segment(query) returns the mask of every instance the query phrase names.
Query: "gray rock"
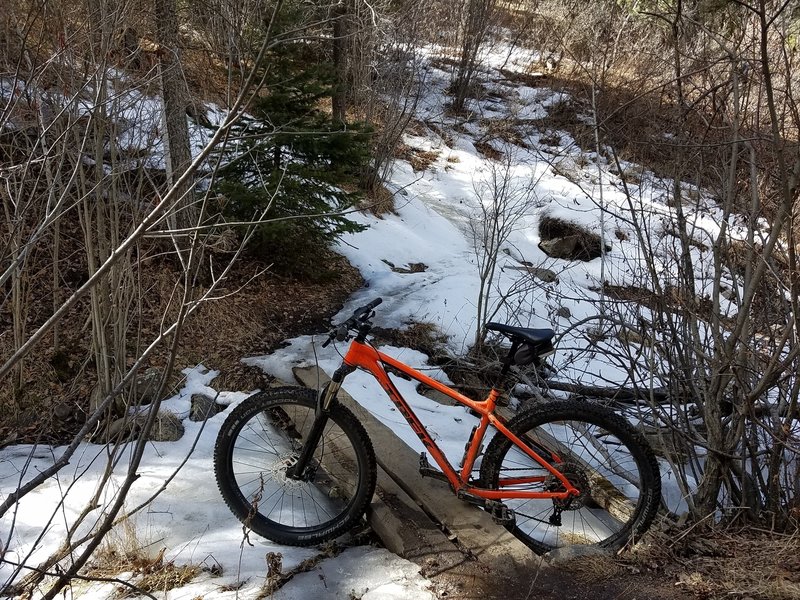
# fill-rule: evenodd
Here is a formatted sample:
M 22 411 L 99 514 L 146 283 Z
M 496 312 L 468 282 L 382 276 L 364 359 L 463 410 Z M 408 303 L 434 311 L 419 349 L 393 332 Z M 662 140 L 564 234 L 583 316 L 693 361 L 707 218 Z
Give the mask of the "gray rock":
M 96 384 L 92 389 L 90 396 L 90 409 L 91 413 L 94 413 L 106 398 L 106 394 L 101 389 L 100 385 Z M 111 414 L 119 415 L 124 413 L 127 407 L 125 396 L 124 394 L 118 394 L 109 406 Z
M 191 407 L 189 417 L 191 421 L 203 421 L 217 414 L 225 409 L 225 406 L 216 403 L 215 399 L 203 394 L 194 394 L 191 398 Z
M 151 367 L 142 373 L 137 375 L 131 388 L 131 392 L 129 401 L 131 405 L 144 405 L 149 404 L 159 399 L 158 394 L 162 377 L 161 371 L 155 367 Z
M 576 235 L 561 238 L 557 238 L 546 240 L 542 240 L 539 244 L 539 248 L 549 256 L 553 258 L 572 260 L 576 253 L 577 246 L 580 238 Z
M 549 269 L 536 267 L 529 267 L 528 269 L 535 279 L 536 278 L 547 283 L 557 283 L 558 279 L 557 274 L 553 271 Z
M 110 406 L 112 414 L 123 415 L 130 406 L 147 405 L 157 400 L 162 374 L 159 369 L 151 367 L 142 373 L 138 374 L 129 388 L 116 396 Z M 92 414 L 106 397 L 98 383 L 90 392 L 90 409 Z
M 184 435 L 185 429 L 180 419 L 172 413 L 167 411 L 161 411 L 157 416 L 154 424 L 146 439 L 150 441 L 177 441 Z M 108 428 L 103 441 L 109 442 L 121 436 L 132 439 L 138 438 L 148 419 L 148 413 L 144 412 L 133 416 L 127 416 L 113 421 Z
M 152 429 L 146 439 L 152 441 L 177 441 L 184 435 L 185 430 L 181 420 L 175 414 L 165 411 L 159 413 Z

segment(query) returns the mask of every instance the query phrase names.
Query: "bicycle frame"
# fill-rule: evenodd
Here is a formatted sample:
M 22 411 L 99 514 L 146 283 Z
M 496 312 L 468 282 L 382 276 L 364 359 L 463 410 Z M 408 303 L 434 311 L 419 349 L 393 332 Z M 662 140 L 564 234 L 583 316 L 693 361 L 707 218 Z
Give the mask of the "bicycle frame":
M 352 340 L 344 359 L 344 364 L 349 367 L 363 369 L 374 376 L 439 466 L 455 492 L 467 494 L 488 500 L 498 500 L 506 498 L 547 499 L 565 500 L 580 493 L 563 474 L 507 428 L 503 419 L 494 413 L 500 393 L 494 386 L 484 401 L 475 401 L 403 363 L 379 351 L 368 343 Z M 428 433 L 425 427 L 391 380 L 384 364 L 421 383 L 442 393 L 479 414 L 480 421 L 470 438 L 460 473 L 455 469 Z M 474 486 L 470 482 L 470 475 L 490 424 L 528 456 L 540 464 L 563 484 L 563 492 L 538 492 L 504 488 L 529 483 L 540 483 L 546 480 L 547 476 L 508 478 L 500 480 L 498 490 Z M 550 450 L 552 462 L 559 463 L 565 462 Z

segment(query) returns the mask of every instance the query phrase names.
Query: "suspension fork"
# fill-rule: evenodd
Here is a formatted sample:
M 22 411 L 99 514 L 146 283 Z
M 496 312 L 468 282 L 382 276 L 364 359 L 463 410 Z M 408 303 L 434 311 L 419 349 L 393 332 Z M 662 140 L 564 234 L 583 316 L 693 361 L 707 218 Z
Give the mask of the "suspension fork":
M 318 393 L 315 411 L 315 418 L 308 436 L 295 463 L 287 468 L 286 476 L 292 479 L 307 481 L 313 477 L 315 470 L 308 468 L 312 457 L 319 443 L 328 420 L 331 409 L 343 382 L 345 377 L 357 369 L 343 363 L 334 373 L 332 378 Z

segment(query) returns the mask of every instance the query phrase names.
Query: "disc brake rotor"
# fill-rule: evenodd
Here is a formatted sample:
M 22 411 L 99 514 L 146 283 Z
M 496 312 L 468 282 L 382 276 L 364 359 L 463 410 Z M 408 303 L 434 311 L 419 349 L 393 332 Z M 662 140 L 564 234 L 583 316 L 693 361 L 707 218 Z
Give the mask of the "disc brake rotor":
M 270 473 L 270 479 L 277 482 L 283 487 L 294 489 L 299 489 L 305 486 L 306 482 L 302 480 L 289 478 L 286 474 L 288 468 L 297 462 L 297 455 L 294 453 L 289 453 L 276 460 L 265 472 Z

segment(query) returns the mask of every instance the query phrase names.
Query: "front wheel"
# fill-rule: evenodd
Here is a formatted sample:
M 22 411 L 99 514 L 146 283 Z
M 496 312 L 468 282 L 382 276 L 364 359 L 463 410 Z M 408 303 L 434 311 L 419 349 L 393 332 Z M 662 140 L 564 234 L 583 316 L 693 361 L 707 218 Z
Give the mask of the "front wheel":
M 503 502 L 515 511 L 515 519 L 507 525 L 511 532 L 539 555 L 559 547 L 596 544 L 608 548 L 619 548 L 641 535 L 650 526 L 659 506 L 661 486 L 658 465 L 652 450 L 642 436 L 625 420 L 601 407 L 577 402 L 553 402 L 518 415 L 506 424 L 512 433 L 524 442 L 550 466 L 561 473 L 580 493 L 566 500 L 505 498 Z M 562 481 L 501 433 L 497 433 L 488 446 L 481 468 L 481 479 L 486 487 L 510 491 L 560 492 L 565 489 Z
M 251 530 L 278 543 L 301 546 L 316 544 L 335 538 L 353 526 L 364 513 L 375 489 L 376 467 L 372 445 L 363 427 L 348 409 L 336 403 L 332 405 L 328 420 L 302 480 L 287 476 L 287 469 L 295 463 L 315 420 L 316 392 L 301 388 L 279 388 L 251 396 L 233 410 L 222 425 L 215 445 L 214 464 L 217 483 L 224 500 L 235 515 Z

